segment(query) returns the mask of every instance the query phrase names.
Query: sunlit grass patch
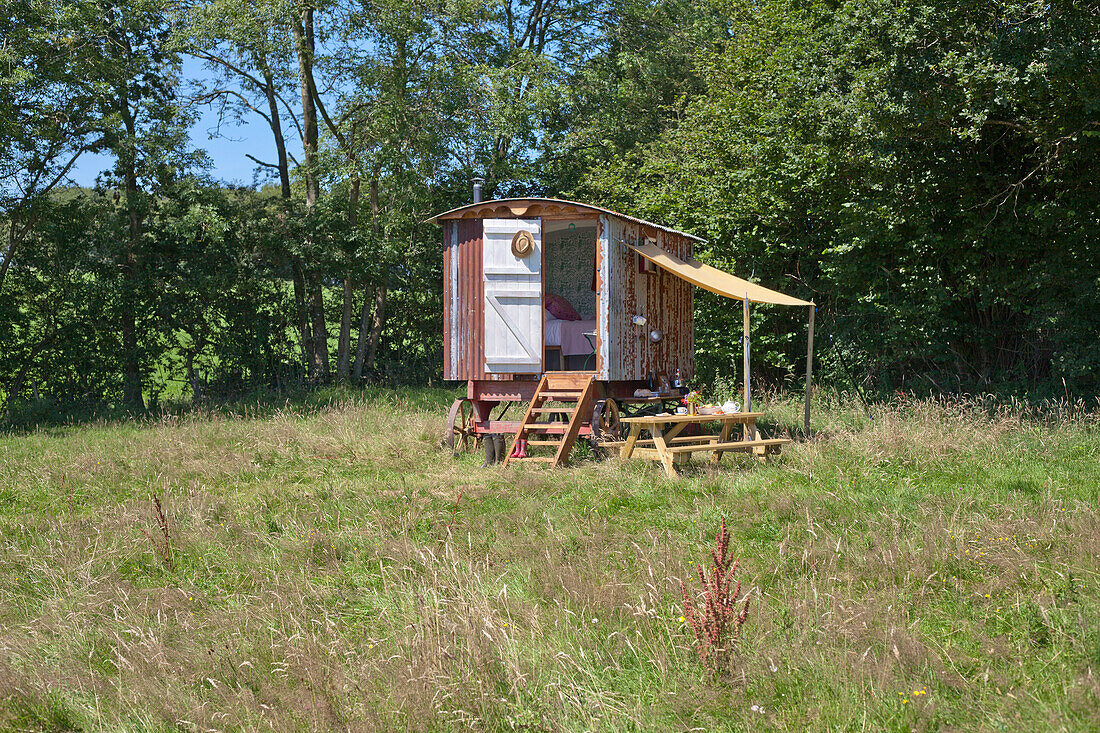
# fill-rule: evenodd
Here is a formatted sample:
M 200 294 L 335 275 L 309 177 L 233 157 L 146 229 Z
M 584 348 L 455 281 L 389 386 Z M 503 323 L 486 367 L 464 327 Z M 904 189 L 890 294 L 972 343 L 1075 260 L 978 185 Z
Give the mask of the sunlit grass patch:
M 963 404 L 907 402 L 870 409 L 846 402 L 817 413 L 813 440 L 793 443 L 772 464 L 729 460 L 717 471 L 698 463 L 673 482 L 651 464 L 582 457 L 564 471 L 481 469 L 477 453 L 452 457 L 437 445 L 448 391 L 372 391 L 291 404 L 177 416 L 139 424 L 103 424 L 0 436 L 0 727 L 146 729 L 182 728 L 607 730 L 684 728 L 879 729 L 1086 728 L 1096 720 L 1100 658 L 1100 513 L 1097 509 L 1100 435 L 1086 415 L 1049 418 L 1037 441 L 1036 416 L 994 414 Z M 692 576 L 724 516 L 753 608 L 728 667 L 713 673 L 700 666 L 681 617 L 679 582 Z M 151 496 L 160 497 L 171 530 L 173 563 L 164 563 L 141 529 L 156 530 Z M 779 428 L 800 418 L 797 400 L 765 403 Z

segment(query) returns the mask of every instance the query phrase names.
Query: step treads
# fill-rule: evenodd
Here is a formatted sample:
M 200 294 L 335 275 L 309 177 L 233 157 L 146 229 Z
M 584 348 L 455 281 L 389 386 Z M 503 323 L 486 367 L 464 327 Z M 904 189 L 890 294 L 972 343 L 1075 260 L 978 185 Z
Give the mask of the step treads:
M 564 435 L 567 427 L 556 426 L 546 427 L 544 423 L 542 426 L 536 425 L 526 425 L 522 427 L 523 435 L 524 440 L 529 435 L 532 437 L 540 437 Z M 578 434 L 581 436 L 588 436 L 592 433 L 585 425 Z
M 558 434 L 563 433 L 568 429 L 568 423 L 557 422 L 555 423 L 534 423 L 526 424 L 521 428 L 523 432 L 542 432 Z
M 557 373 L 559 374 L 547 373 L 545 383 L 548 389 L 554 389 L 565 388 L 582 389 L 592 377 L 592 373 Z

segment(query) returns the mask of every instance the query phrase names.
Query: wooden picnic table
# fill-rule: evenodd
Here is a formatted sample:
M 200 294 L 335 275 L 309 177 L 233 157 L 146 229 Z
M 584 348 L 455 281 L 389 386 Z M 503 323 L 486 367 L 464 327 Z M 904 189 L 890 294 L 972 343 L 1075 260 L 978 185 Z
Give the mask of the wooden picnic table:
M 629 434 L 621 446 L 620 455 L 623 459 L 635 457 L 661 462 L 668 476 L 675 479 L 679 474 L 675 465 L 688 462 L 693 452 L 711 451 L 711 464 L 718 464 L 725 451 L 751 452 L 762 458 L 779 451 L 782 445 L 791 441 L 785 438 L 762 439 L 757 429 L 756 420 L 764 414 L 756 411 L 735 413 L 684 415 L 677 414 L 628 417 L 620 421 L 630 426 Z M 679 435 L 689 425 L 701 426 L 719 424 L 721 429 L 717 434 Z M 730 441 L 730 434 L 737 425 L 745 426 L 743 440 Z M 649 431 L 651 438 L 641 439 L 642 431 Z

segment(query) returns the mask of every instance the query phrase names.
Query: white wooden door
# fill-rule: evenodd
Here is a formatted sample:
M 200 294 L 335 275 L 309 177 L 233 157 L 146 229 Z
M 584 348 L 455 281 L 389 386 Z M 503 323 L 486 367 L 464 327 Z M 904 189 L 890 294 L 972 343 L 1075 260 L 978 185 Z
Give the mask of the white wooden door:
M 483 224 L 484 333 L 485 371 L 489 373 L 540 373 L 542 369 L 543 318 L 541 260 L 541 228 L 539 220 L 511 219 L 484 219 Z M 519 258 L 513 253 L 513 240 L 522 229 L 531 235 L 534 245 L 530 253 Z

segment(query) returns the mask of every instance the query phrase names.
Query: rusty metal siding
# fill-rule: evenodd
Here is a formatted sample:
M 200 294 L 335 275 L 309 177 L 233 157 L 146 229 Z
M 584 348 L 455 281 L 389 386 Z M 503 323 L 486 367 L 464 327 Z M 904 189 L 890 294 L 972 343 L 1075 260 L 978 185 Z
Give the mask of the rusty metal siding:
M 608 365 L 601 377 L 612 380 L 639 380 L 648 378 L 650 373 L 664 372 L 670 376 L 679 368 L 686 379 L 694 372 L 693 293 L 690 284 L 664 271 L 653 273 L 638 273 L 638 257 L 621 242 L 636 243 L 648 237 L 656 239 L 659 246 L 680 257 L 691 257 L 692 240 L 665 230 L 648 227 L 627 219 L 608 217 L 607 254 L 608 286 L 607 301 Z M 665 335 L 659 344 L 650 344 L 647 333 L 654 328 L 660 329 Z M 645 316 L 648 322 L 644 330 L 634 326 L 630 320 L 635 314 Z
M 465 368 L 472 380 L 484 376 L 484 340 L 483 253 L 482 249 L 483 237 L 483 222 L 479 220 L 467 225 L 465 235 L 468 245 L 470 262 L 467 269 L 467 278 L 470 295 L 471 305 L 468 326 L 471 332 L 470 340 L 470 356 Z M 460 224 L 460 238 L 465 234 Z
M 480 220 L 459 220 L 451 223 L 453 228 L 445 230 L 444 244 L 446 248 L 444 269 L 445 291 L 449 296 L 445 305 L 445 366 L 444 375 L 446 379 L 465 380 L 482 378 L 484 363 L 484 356 L 481 331 L 483 326 L 482 239 L 482 224 Z
M 694 367 L 694 335 L 693 322 L 694 286 L 687 282 L 665 271 L 661 271 L 662 311 L 662 328 L 665 335 L 661 343 L 659 367 L 671 376 L 678 368 L 686 379 L 692 376 Z M 687 238 L 670 232 L 659 232 L 657 244 L 670 253 L 682 259 L 691 259 L 693 252 L 693 241 Z
M 455 298 L 455 290 L 453 277 L 454 269 L 453 262 L 457 253 L 456 243 L 454 239 L 457 225 L 453 222 L 449 221 L 443 224 L 443 240 L 444 246 L 443 259 L 443 379 L 454 379 L 455 365 L 452 360 L 451 339 L 453 317 L 453 310 Z

